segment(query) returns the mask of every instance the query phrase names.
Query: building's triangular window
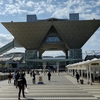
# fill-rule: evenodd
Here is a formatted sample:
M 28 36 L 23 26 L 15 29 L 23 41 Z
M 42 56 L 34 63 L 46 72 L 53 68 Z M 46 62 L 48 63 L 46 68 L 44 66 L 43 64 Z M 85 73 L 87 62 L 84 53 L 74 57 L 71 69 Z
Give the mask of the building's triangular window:
M 48 43 L 57 43 L 62 41 L 57 37 L 47 37 L 45 42 Z
M 59 35 L 53 26 L 52 26 L 49 31 L 44 40 L 45 43 L 58 43 L 62 42 L 62 41 Z

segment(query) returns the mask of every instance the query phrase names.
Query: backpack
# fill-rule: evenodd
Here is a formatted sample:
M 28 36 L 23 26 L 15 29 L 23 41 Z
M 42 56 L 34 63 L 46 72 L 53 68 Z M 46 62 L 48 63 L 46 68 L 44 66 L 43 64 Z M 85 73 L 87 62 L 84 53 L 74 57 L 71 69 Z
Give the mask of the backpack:
M 33 73 L 33 80 L 35 80 L 35 75 L 37 74 Z
M 17 85 L 19 86 L 23 86 L 23 78 L 22 77 L 18 77 L 20 78 L 16 81 L 18 82 Z
M 18 73 L 15 75 L 15 79 L 18 80 L 20 76 L 20 74 Z

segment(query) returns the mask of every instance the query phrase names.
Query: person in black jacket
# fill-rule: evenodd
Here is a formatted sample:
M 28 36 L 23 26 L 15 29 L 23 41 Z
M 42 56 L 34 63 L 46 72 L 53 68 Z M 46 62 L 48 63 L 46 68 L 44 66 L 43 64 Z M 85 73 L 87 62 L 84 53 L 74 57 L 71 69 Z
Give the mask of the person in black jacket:
M 18 86 L 19 90 L 18 95 L 18 100 L 20 100 L 21 90 L 22 92 L 22 94 L 25 99 L 25 92 L 24 94 L 25 85 L 27 88 L 27 84 L 24 74 L 21 74 L 18 80 Z
M 79 76 L 78 72 L 76 72 L 76 76 L 77 82 L 79 82 L 80 74 Z
M 33 75 L 32 73 L 33 78 L 32 81 L 33 79 L 33 84 L 35 84 L 35 77 L 36 75 L 34 71 L 33 70 Z
M 49 70 L 48 75 L 48 79 L 50 82 L 51 78 L 51 74 Z

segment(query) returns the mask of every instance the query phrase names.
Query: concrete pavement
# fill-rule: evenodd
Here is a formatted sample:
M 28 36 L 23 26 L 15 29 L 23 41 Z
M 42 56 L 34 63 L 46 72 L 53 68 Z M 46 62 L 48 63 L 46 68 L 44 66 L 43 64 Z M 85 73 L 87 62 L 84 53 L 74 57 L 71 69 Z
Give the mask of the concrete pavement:
M 77 83 L 75 78 L 71 76 L 67 75 L 67 73 L 61 73 L 58 75 L 55 74 L 57 73 L 50 73 L 52 74 L 51 79 L 51 81 L 48 81 L 47 75 L 45 75 L 41 74 L 41 75 L 43 79 L 44 84 L 39 85 L 37 84 L 39 79 L 39 75 L 36 76 L 36 84 L 33 85 L 32 82 L 32 76 L 31 78 L 29 74 L 26 75 L 26 77 L 28 85 L 29 92 L 30 93 L 26 94 L 26 98 L 22 98 L 21 96 L 21 100 L 99 100 L 100 98 L 100 84 L 93 85 L 81 84 Z M 13 84 L 13 79 L 11 84 L 8 84 L 7 80 L 3 81 L 0 81 L 0 100 L 17 100 L 18 91 Z

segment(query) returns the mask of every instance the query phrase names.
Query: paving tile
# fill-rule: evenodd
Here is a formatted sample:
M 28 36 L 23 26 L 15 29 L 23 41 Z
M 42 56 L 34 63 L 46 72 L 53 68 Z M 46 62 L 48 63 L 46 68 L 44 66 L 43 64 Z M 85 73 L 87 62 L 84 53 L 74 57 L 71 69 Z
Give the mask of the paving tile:
M 37 84 L 38 82 L 39 76 L 36 76 L 36 84 L 32 84 L 32 77 L 30 77 L 28 73 L 26 76 L 26 77 L 28 85 L 29 92 L 30 93 L 26 94 L 26 98 L 22 98 L 21 96 L 21 100 L 99 100 L 100 96 L 100 91 L 99 93 L 100 87 L 99 85 L 94 85 L 90 86 L 85 84 L 86 85 L 77 84 L 76 79 L 74 79 L 74 78 L 70 76 L 65 73 L 60 73 L 60 75 L 56 75 L 55 73 L 53 74 L 52 75 L 50 83 L 47 79 L 47 75 L 42 75 L 43 80 L 44 84 L 39 85 Z M 9 84 L 7 82 L 7 80 L 3 81 L 0 81 L 0 100 L 17 100 L 18 91 L 18 87 L 17 90 L 15 86 L 13 86 L 13 81 L 13 79 L 11 84 Z

